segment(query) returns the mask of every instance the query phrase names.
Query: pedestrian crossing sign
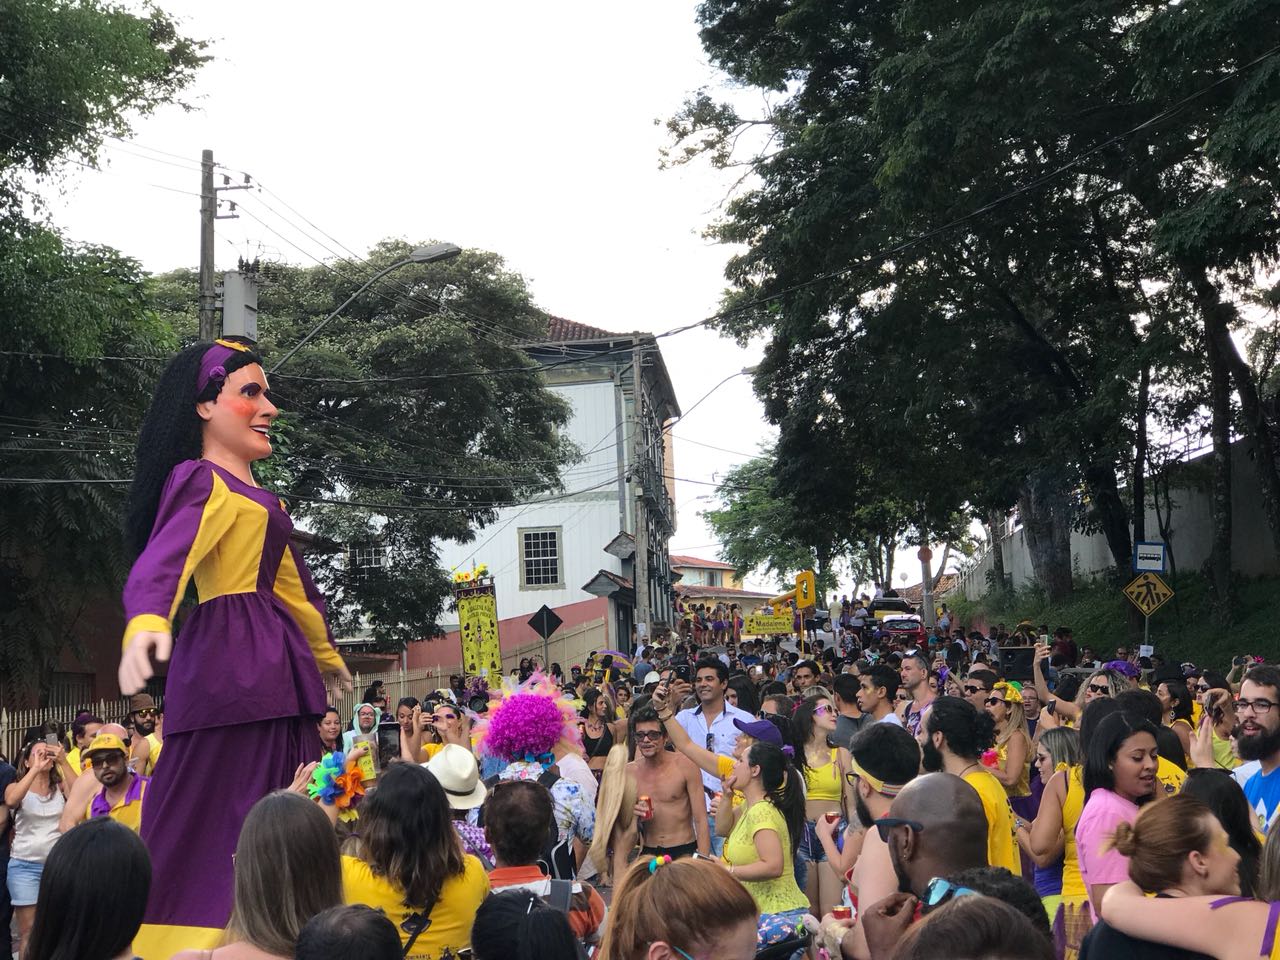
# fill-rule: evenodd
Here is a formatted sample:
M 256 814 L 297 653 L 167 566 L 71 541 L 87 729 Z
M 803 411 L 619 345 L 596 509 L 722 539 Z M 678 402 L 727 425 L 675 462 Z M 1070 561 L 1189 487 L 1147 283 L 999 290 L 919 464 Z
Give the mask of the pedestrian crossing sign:
M 1124 590 L 1125 594 L 1145 616 L 1149 617 L 1173 597 L 1173 591 L 1155 572 L 1144 572 L 1134 579 Z

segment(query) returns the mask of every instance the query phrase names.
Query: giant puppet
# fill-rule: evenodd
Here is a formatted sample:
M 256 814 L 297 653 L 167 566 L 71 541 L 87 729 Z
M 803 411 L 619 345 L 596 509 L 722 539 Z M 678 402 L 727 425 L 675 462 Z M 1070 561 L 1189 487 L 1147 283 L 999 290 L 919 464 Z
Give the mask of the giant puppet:
M 119 677 L 123 693 L 139 691 L 153 674 L 151 659 L 169 660 L 164 706 L 165 744 L 143 807 L 141 834 L 152 856 L 154 876 L 144 925 L 136 946 L 140 956 L 165 958 L 180 949 L 215 947 L 227 922 L 232 904 L 233 852 L 244 816 L 259 797 L 290 784 L 298 767 L 321 756 L 316 723 L 327 703 L 321 674 L 335 674 L 349 690 L 350 678 L 327 627 L 324 604 L 290 535 L 294 527 L 280 499 L 256 484 L 250 464 L 271 455 L 270 425 L 277 414 L 259 357 L 242 343 L 222 339 L 185 348 L 165 368 L 142 427 L 128 509 L 127 537 L 137 556 L 124 589 L 126 628 Z M 172 622 L 193 578 L 198 600 L 174 641 Z

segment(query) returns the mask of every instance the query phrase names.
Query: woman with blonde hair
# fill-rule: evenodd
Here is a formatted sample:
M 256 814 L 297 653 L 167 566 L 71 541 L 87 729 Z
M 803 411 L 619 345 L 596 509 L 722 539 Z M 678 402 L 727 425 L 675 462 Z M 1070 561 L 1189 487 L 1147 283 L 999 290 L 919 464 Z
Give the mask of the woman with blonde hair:
M 337 839 L 328 816 L 314 803 L 297 793 L 281 791 L 262 798 L 251 808 L 240 831 L 233 862 L 234 881 L 233 906 L 223 945 L 211 951 L 185 951 L 174 956 L 176 960 L 290 960 L 301 931 L 312 917 L 343 902 L 342 873 Z
M 588 852 L 598 872 L 598 884 L 607 885 L 624 874 L 631 852 L 635 849 L 639 836 L 634 811 L 638 793 L 634 779 L 626 773 L 630 754 L 624 741 L 615 745 L 610 751 L 603 770 L 597 798 L 595 829 L 592 842 Z
M 997 765 L 987 767 L 1004 787 L 1011 800 L 1030 797 L 1029 769 L 1031 749 L 1021 691 L 1017 685 L 1006 681 L 998 681 L 985 701 L 985 710 L 995 723 Z
M 1043 663 L 1049 659 L 1050 653 L 1048 644 L 1037 644 L 1033 664 L 1034 685 L 1039 699 L 1058 724 L 1070 726 L 1078 721 L 1086 705 L 1100 698 L 1113 698 L 1123 691 L 1132 687 L 1127 677 L 1115 669 L 1102 668 L 1094 672 L 1079 688 L 1073 701 L 1062 700 L 1054 695 L 1049 689 L 1043 675 Z M 1045 720 L 1042 712 L 1041 723 Z
M 755 899 L 722 867 L 707 860 L 685 859 L 667 863 L 661 858 L 641 860 L 631 867 L 615 891 L 597 960 L 689 960 L 714 954 L 717 960 L 751 960 L 757 952 L 757 911 Z

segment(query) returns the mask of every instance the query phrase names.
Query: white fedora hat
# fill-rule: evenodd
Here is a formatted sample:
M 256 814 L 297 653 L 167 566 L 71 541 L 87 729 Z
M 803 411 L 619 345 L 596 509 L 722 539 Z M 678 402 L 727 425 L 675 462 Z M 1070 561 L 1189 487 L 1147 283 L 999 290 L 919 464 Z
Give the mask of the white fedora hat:
M 464 747 L 456 744 L 446 744 L 435 756 L 423 765 L 427 770 L 433 774 L 446 792 L 451 808 L 457 810 L 471 809 L 480 806 L 487 796 L 487 790 L 480 778 L 478 764 L 474 755 Z

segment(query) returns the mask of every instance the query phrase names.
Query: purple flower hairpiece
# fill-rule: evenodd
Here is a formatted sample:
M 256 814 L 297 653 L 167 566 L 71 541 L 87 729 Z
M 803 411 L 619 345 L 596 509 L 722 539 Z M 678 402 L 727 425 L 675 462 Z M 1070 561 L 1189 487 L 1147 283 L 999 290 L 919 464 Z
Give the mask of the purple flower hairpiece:
M 202 356 L 196 382 L 196 395 L 199 396 L 212 381 L 222 385 L 228 375 L 225 366 L 226 361 L 237 353 L 246 353 L 250 352 L 246 346 L 235 342 L 220 339 L 215 341 Z
M 795 753 L 794 747 L 790 744 L 784 744 L 781 749 L 785 756 L 789 759 L 794 759 Z

